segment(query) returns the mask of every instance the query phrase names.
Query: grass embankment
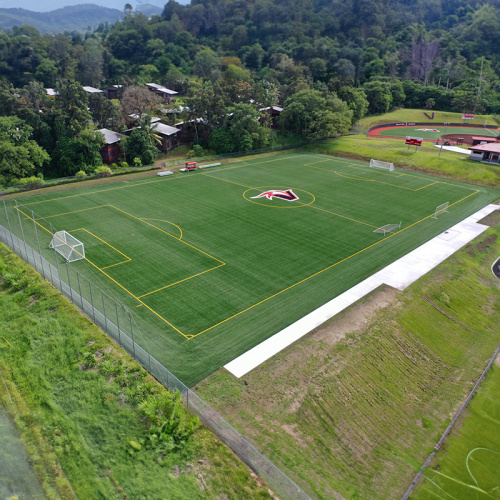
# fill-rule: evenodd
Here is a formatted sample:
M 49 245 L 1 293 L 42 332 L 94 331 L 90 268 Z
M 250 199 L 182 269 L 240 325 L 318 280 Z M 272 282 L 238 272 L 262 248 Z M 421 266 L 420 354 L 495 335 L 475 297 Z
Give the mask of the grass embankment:
M 362 318 L 381 292 L 323 325 L 240 380 L 221 370 L 198 385 L 198 393 L 255 441 L 260 449 L 316 498 L 334 498 L 334 489 L 346 498 L 387 499 L 400 497 L 435 444 L 456 410 L 479 376 L 500 339 L 499 286 L 489 267 L 500 252 L 500 226 L 495 229 L 491 229 L 403 292 L 395 294 L 395 299 L 370 317 Z
M 402 108 L 382 115 L 370 116 L 360 119 L 358 126 L 363 130 L 368 130 L 369 128 L 379 124 L 397 122 L 428 122 L 428 124 L 449 122 L 450 123 L 458 123 L 484 125 L 485 121 L 489 125 L 499 125 L 498 117 L 490 115 L 484 115 L 476 114 L 472 120 L 462 120 L 462 113 L 449 112 L 443 111 L 437 111 L 422 109 L 408 109 Z M 424 112 L 431 116 L 434 111 L 434 119 L 430 120 L 424 114 Z
M 490 369 L 469 406 L 458 421 L 452 434 L 442 449 L 438 452 L 430 466 L 425 473 L 425 478 L 410 498 L 417 500 L 447 498 L 478 500 L 485 500 L 498 497 L 500 484 L 500 357 L 497 357 L 496 362 Z
M 3 276 L 0 287 L 0 382 L 0 401 L 13 416 L 30 453 L 36 471 L 49 498 L 140 498 L 199 499 L 214 498 L 269 498 L 268 492 L 253 479 L 249 470 L 205 428 L 198 425 L 197 420 L 185 411 L 182 402 L 169 393 L 52 287 L 20 259 L 0 243 L 0 271 Z
M 500 167 L 470 160 L 463 155 L 442 149 L 439 157 L 439 149 L 429 142 L 424 142 L 415 154 L 413 146 L 408 152 L 403 140 L 379 138 L 359 134 L 336 138 L 308 147 L 319 153 L 368 161 L 374 159 L 391 162 L 398 168 L 409 169 L 462 181 L 488 186 L 498 186 L 500 182 Z

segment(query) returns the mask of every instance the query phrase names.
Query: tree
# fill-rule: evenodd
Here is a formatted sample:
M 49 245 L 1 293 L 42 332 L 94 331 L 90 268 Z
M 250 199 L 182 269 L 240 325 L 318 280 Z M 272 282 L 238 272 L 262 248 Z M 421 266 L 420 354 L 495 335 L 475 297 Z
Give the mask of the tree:
M 338 92 L 338 97 L 347 103 L 348 106 L 353 112 L 352 120 L 353 124 L 360 120 L 367 112 L 369 104 L 365 92 L 360 88 L 349 87 L 345 86 L 340 88 Z
M 145 86 L 130 86 L 124 90 L 121 102 L 121 108 L 125 121 L 130 121 L 130 115 L 134 115 L 137 117 L 141 117 L 146 114 L 151 115 L 161 107 L 161 98 L 152 92 Z
M 231 133 L 225 128 L 218 128 L 213 131 L 210 136 L 209 147 L 214 153 L 219 154 L 225 154 L 232 153 L 235 147 Z
M 31 176 L 42 171 L 43 167 L 50 161 L 50 157 L 46 151 L 38 145 L 35 141 L 30 139 L 33 129 L 22 120 L 16 117 L 0 117 L 0 176 L 8 182 L 12 180 Z
M 118 108 L 113 102 L 102 95 L 97 93 L 95 94 L 90 94 L 89 99 L 89 106 L 94 124 L 99 128 L 106 128 L 117 131 L 124 127 L 124 122 L 121 116 Z
M 195 74 L 201 77 L 207 78 L 214 81 L 218 78 L 219 74 L 220 59 L 218 55 L 212 49 L 206 48 L 199 51 L 196 55 L 194 59 L 194 65 L 193 70 Z
M 280 122 L 284 128 L 304 137 L 312 139 L 320 139 L 346 133 L 350 129 L 353 113 L 348 107 L 347 103 L 338 98 L 335 94 L 327 93 L 325 94 L 317 90 L 302 90 L 286 99 L 285 107 L 280 117 Z
M 148 135 L 146 131 L 139 129 L 134 129 L 128 138 L 122 139 L 122 147 L 128 158 L 140 158 L 143 165 L 149 165 L 154 163 L 158 155 L 158 150 L 155 145 L 153 139 Z
M 363 89 L 366 94 L 369 105 L 368 111 L 373 114 L 386 112 L 390 109 L 392 102 L 392 97 L 389 83 L 376 80 L 375 81 L 367 82 L 363 85 Z

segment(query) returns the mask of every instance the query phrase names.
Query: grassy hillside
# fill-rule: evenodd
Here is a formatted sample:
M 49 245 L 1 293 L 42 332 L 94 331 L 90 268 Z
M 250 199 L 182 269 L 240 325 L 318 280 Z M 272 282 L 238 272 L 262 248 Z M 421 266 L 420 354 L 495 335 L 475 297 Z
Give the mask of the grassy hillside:
M 403 140 L 368 137 L 363 134 L 335 138 L 310 147 L 309 149 L 325 154 L 358 159 L 368 161 L 373 158 L 379 160 L 393 162 L 396 167 L 405 168 L 467 182 L 489 186 L 500 186 L 500 167 L 469 160 L 465 155 L 443 150 L 439 157 L 439 149 L 429 142 L 424 142 L 416 154 L 413 147 L 408 152 Z
M 135 498 L 165 498 L 168 490 L 168 499 L 269 498 L 268 490 L 255 481 L 247 468 L 204 427 L 200 427 L 180 403 L 73 306 L 26 264 L 0 243 L 0 375 L 0 403 L 12 414 L 28 448 L 35 468 L 48 498 Z
M 468 407 L 457 423 L 454 431 L 443 448 L 438 452 L 425 474 L 425 478 L 410 498 L 417 500 L 433 500 L 441 497 L 466 498 L 470 500 L 485 500 L 498 497 L 500 484 L 500 356 L 499 356 Z
M 198 392 L 256 442 L 257 446 L 316 498 L 333 498 L 336 490 L 346 498 L 371 499 L 399 498 L 405 490 L 484 367 L 500 339 L 499 287 L 489 267 L 500 252 L 500 220 L 497 225 L 403 292 L 381 290 L 324 325 L 238 381 L 222 369 L 199 385 Z
M 368 116 L 360 120 L 359 125 L 362 130 L 366 130 L 371 127 L 380 124 L 394 122 L 428 122 L 428 124 L 449 122 L 452 123 L 460 123 L 484 125 L 485 121 L 489 125 L 500 125 L 499 118 L 491 115 L 486 115 L 476 114 L 472 120 L 462 120 L 462 113 L 458 113 L 442 111 L 411 109 L 402 108 L 382 115 Z M 424 114 L 424 112 L 431 116 L 433 111 L 435 115 L 433 120 L 428 119 Z

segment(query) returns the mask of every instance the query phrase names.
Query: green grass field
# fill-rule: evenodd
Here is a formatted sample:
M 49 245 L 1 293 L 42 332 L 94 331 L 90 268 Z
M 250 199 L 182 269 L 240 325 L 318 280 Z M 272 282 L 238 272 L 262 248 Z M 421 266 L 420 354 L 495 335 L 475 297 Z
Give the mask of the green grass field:
M 430 140 L 436 140 L 442 137 L 446 130 L 446 135 L 450 134 L 482 136 L 489 137 L 496 137 L 500 134 L 497 129 L 465 127 L 455 127 L 440 125 L 431 125 L 406 126 L 382 128 L 374 130 L 370 133 L 375 136 L 401 138 L 408 136 L 418 137 Z
M 454 432 L 442 450 L 438 453 L 425 473 L 425 479 L 415 491 L 411 498 L 416 500 L 448 498 L 466 498 L 472 500 L 484 500 L 498 497 L 500 489 L 500 434 L 499 430 L 500 414 L 500 369 L 498 365 L 492 367 L 490 372 L 482 384 L 464 415 L 459 422 Z
M 421 109 L 411 109 L 401 108 L 381 115 L 372 115 L 362 118 L 359 123 L 360 127 L 365 130 L 373 126 L 384 123 L 399 122 L 428 122 L 430 126 L 434 123 L 460 123 L 469 124 L 467 123 L 482 125 L 486 124 L 491 125 L 499 125 L 498 117 L 490 115 L 484 115 L 476 114 L 472 120 L 462 120 L 462 113 L 451 112 Z M 423 114 L 425 112 L 430 115 L 434 112 L 434 119 L 430 120 Z
M 397 170 L 392 172 L 370 168 L 364 163 L 310 154 L 290 154 L 271 157 L 239 160 L 219 168 L 161 178 L 155 177 L 77 189 L 22 199 L 19 213 L 12 207 L 8 212 L 13 231 L 21 236 L 20 220 L 25 237 L 37 248 L 31 209 L 35 212 L 37 230 L 43 254 L 52 260 L 50 224 L 57 230 L 65 229 L 85 243 L 86 259 L 68 265 L 72 287 L 79 286 L 85 299 L 92 300 L 85 279 L 78 281 L 75 271 L 108 289 L 123 305 L 134 312 L 135 340 L 190 386 L 226 363 L 497 198 L 498 193 L 494 190 Z M 292 189 L 299 199 L 294 201 L 253 197 L 272 189 Z M 373 232 L 378 226 L 401 222 L 401 229 L 385 236 Z M 449 213 L 437 219 L 431 218 L 437 205 L 448 201 L 450 205 Z M 121 328 L 130 318 L 118 308 L 118 316 Z M 114 302 L 103 299 L 107 315 L 115 309 Z M 99 308 L 101 298 L 94 295 L 93 300 Z

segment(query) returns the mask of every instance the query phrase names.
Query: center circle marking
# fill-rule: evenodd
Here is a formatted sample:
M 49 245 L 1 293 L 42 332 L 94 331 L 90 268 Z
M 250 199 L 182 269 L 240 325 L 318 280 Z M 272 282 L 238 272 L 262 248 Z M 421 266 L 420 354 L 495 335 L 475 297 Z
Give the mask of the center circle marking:
M 248 201 L 255 204 L 267 207 L 288 209 L 293 208 L 300 208 L 308 206 L 315 202 L 315 196 L 311 193 L 305 190 L 297 188 L 278 188 L 275 186 L 260 186 L 262 187 L 249 188 L 243 193 L 243 197 Z M 269 190 L 277 190 L 277 189 L 286 191 L 286 189 L 292 189 L 295 194 L 299 197 L 299 200 L 293 201 L 289 201 L 277 199 L 284 204 L 277 205 L 273 204 L 275 200 L 267 200 L 268 203 L 257 201 L 263 199 L 252 199 L 248 192 L 255 192 L 255 194 L 259 194 L 264 191 Z M 303 197 L 299 193 L 306 193 L 311 201 L 307 203 L 302 202 Z

